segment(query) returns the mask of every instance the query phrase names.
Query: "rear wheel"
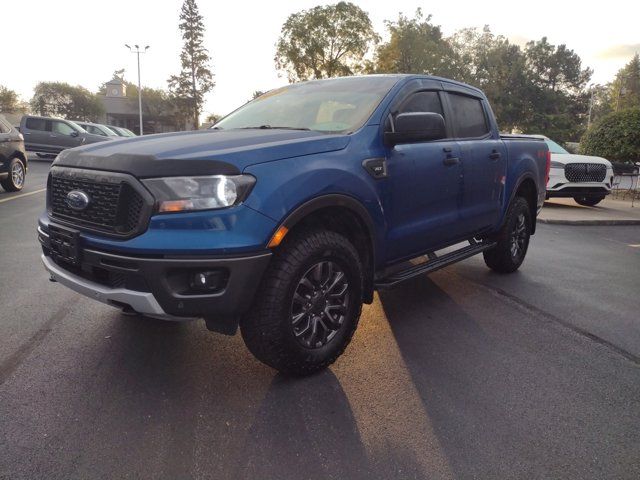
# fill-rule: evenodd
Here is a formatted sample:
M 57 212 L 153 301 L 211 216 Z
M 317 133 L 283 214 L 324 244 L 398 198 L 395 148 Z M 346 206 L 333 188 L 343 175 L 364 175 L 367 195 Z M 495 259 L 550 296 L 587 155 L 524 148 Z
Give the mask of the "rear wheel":
M 605 194 L 600 196 L 575 196 L 574 199 L 578 204 L 585 206 L 594 206 L 601 202 L 605 198 Z
M 532 224 L 531 212 L 527 201 L 521 197 L 516 197 L 509 208 L 503 225 L 494 239 L 498 242 L 495 247 L 483 253 L 485 262 L 492 270 L 501 273 L 510 273 L 516 271 L 522 263 L 527 253 Z
M 4 190 L 12 192 L 19 191 L 23 188 L 26 175 L 26 169 L 24 163 L 19 158 L 13 158 L 9 164 L 9 169 L 7 178 L 3 179 L 0 183 L 4 189 Z
M 241 332 L 245 343 L 254 356 L 264 363 L 284 373 L 298 375 L 308 375 L 323 369 L 330 365 L 344 352 L 357 326 L 362 306 L 362 269 L 358 253 L 348 239 L 335 232 L 319 230 L 307 230 L 300 232 L 292 232 L 292 237 L 277 250 L 250 311 L 241 321 Z

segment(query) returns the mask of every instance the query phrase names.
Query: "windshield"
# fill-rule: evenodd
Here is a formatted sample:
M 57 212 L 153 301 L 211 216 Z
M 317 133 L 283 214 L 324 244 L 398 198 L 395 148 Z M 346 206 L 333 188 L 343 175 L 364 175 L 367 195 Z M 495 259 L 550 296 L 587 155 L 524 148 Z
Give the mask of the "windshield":
M 554 154 L 569 154 L 569 152 L 555 142 L 545 137 L 545 141 L 547 144 L 550 152 Z
M 334 79 L 312 81 L 291 85 L 268 92 L 235 111 L 217 123 L 211 128 L 224 129 L 251 128 L 283 128 L 309 130 L 324 132 L 353 132 L 364 124 L 393 85 L 398 81 L 398 77 L 370 76 L 368 77 L 346 77 Z
M 116 136 L 114 137 L 120 136 L 110 128 L 106 126 L 102 125 L 100 128 L 108 135 L 106 136 Z

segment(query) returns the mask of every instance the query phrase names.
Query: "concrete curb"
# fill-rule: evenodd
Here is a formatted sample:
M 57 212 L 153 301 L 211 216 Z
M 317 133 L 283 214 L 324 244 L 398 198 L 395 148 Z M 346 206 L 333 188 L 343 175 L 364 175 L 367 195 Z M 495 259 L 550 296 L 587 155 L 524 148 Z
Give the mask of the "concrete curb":
M 627 219 L 595 220 L 576 220 L 544 219 L 538 218 L 537 222 L 546 224 L 561 225 L 584 226 L 619 226 L 640 225 L 640 219 Z

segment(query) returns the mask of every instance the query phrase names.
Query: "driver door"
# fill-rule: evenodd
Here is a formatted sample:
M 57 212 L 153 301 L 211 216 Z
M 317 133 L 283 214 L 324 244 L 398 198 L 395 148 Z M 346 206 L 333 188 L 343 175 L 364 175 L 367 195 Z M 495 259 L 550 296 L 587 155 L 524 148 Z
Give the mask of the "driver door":
M 59 120 L 51 120 L 50 137 L 52 146 L 54 145 L 62 150 L 75 147 L 81 145 L 83 139 L 79 132 L 66 122 Z
M 390 188 L 386 196 L 389 224 L 387 242 L 387 260 L 394 261 L 410 258 L 446 245 L 459 236 L 460 224 L 460 206 L 462 182 L 462 171 L 459 159 L 459 145 L 452 137 L 440 140 L 424 141 L 398 144 L 387 149 L 387 167 Z M 443 116 L 447 125 L 448 137 L 452 136 L 443 107 L 443 92 L 435 90 L 424 90 L 411 93 L 401 102 L 397 111 L 393 112 L 386 128 L 392 128 L 392 119 L 400 113 L 417 112 L 426 112 L 437 113 Z

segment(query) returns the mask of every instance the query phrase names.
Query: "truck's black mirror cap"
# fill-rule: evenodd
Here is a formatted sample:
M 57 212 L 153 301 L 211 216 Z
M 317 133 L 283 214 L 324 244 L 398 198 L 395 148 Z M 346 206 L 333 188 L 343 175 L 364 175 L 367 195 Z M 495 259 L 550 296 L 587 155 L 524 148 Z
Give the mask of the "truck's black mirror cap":
M 70 134 L 70 136 L 74 137 L 78 137 L 79 136 L 79 132 L 78 132 L 74 130 L 74 132 L 73 130 Z
M 444 119 L 441 114 L 428 112 L 414 112 L 410 113 L 400 113 L 395 119 L 395 132 L 385 132 L 385 143 L 390 146 L 401 143 L 409 143 L 423 141 L 436 140 L 446 138 L 446 131 Z

